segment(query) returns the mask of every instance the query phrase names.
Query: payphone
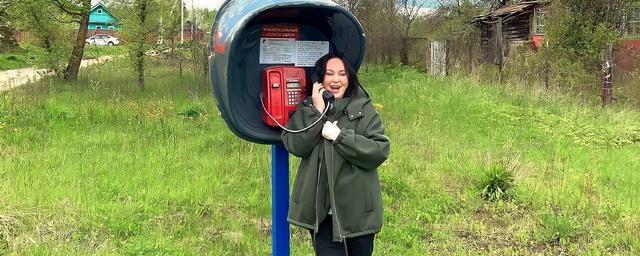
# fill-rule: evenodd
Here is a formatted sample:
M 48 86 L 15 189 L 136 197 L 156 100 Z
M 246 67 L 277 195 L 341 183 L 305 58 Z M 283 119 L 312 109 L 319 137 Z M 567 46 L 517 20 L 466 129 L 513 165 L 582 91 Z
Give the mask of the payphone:
M 311 82 L 312 66 L 320 53 L 341 52 L 357 71 L 363 59 L 365 48 L 365 36 L 362 26 L 350 12 L 330 0 L 232 0 L 224 3 L 218 12 L 211 34 L 210 76 L 217 107 L 230 130 L 243 139 L 256 143 L 267 144 L 279 143 L 282 129 L 266 115 L 263 106 L 271 105 L 271 96 L 279 98 L 285 102 L 278 108 L 271 106 L 270 112 L 276 120 L 286 121 L 292 110 L 290 103 L 301 99 L 305 85 Z M 267 71 L 274 79 L 281 74 L 279 86 L 282 96 L 265 93 L 263 77 Z M 301 87 L 296 89 L 298 81 Z M 269 102 L 261 103 L 261 99 Z

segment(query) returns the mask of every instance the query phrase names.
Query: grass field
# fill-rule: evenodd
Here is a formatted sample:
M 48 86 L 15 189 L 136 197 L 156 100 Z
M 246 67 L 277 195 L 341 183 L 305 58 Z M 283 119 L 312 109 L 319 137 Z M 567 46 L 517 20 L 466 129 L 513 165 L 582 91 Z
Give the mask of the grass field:
M 190 75 L 180 79 L 176 71 L 152 63 L 146 92 L 138 92 L 134 76 L 117 63 L 86 70 L 77 84 L 50 80 L 0 94 L 0 254 L 25 255 L 261 255 L 270 254 L 270 181 L 269 146 L 253 144 L 240 140 L 229 131 L 217 111 L 207 83 Z M 410 69 L 388 69 L 369 67 L 361 71 L 361 80 L 372 96 L 386 126 L 392 145 L 390 159 L 379 169 L 385 205 L 385 225 L 376 240 L 375 255 L 455 255 L 602 254 L 640 255 L 640 207 L 635 204 L 640 195 L 640 112 L 621 105 L 606 110 L 558 93 L 514 86 L 499 87 L 479 84 L 460 78 L 436 79 Z M 292 228 L 292 256 L 313 254 L 306 231 Z M 292 176 L 299 160 L 291 158 Z
M 8 52 L 0 53 L 0 71 L 36 66 L 37 68 L 39 65 L 40 59 L 47 54 L 43 48 L 30 45 L 24 45 L 19 50 Z M 108 47 L 104 46 L 86 45 L 83 59 L 90 59 L 97 58 L 101 56 L 112 55 L 120 55 L 126 53 L 126 48 L 122 46 L 110 46 Z

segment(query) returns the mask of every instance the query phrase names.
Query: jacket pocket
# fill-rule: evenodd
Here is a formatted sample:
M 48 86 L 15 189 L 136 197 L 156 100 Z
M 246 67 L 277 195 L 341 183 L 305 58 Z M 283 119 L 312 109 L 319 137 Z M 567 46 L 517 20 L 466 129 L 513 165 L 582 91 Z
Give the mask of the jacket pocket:
M 303 176 L 302 169 L 300 169 L 297 174 L 294 183 L 292 195 L 293 199 L 294 202 L 299 204 L 300 202 L 301 195 L 303 186 L 302 181 L 303 181 L 302 176 Z
M 367 213 L 371 212 L 374 210 L 373 201 L 372 195 L 370 190 L 366 182 L 364 182 L 362 186 L 364 203 L 364 212 Z

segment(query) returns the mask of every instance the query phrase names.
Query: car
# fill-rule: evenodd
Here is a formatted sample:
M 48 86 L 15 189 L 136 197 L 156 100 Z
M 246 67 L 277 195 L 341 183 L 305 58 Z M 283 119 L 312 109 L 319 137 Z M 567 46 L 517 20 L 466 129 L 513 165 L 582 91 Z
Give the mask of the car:
M 108 45 L 109 46 L 119 45 L 120 43 L 119 39 L 116 37 L 110 35 L 104 34 L 97 34 L 86 39 L 86 44 L 93 45 L 104 46 Z

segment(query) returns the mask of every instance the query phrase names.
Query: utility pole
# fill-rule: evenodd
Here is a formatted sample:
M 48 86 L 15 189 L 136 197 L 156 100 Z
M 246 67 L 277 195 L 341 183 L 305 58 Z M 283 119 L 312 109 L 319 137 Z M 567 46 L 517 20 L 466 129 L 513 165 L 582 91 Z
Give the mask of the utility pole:
M 192 18 L 191 27 L 191 33 L 190 37 L 192 41 L 194 38 L 194 34 L 193 36 L 194 31 L 195 21 L 195 16 L 193 0 L 191 2 L 192 6 L 191 13 Z
M 180 43 L 182 45 L 184 41 L 183 29 L 184 27 L 184 0 L 181 0 L 181 22 Z

